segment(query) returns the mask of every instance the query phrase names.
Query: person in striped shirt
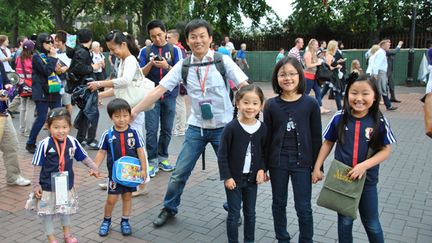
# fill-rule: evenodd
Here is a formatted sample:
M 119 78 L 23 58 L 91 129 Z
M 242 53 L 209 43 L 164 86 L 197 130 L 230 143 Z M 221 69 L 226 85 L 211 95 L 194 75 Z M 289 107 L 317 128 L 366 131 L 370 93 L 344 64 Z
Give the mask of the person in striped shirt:
M 296 38 L 295 41 L 295 46 L 289 51 L 288 56 L 290 56 L 295 58 L 301 63 L 302 63 L 302 59 L 300 53 L 300 49 L 302 49 L 304 45 L 304 41 L 303 38 Z

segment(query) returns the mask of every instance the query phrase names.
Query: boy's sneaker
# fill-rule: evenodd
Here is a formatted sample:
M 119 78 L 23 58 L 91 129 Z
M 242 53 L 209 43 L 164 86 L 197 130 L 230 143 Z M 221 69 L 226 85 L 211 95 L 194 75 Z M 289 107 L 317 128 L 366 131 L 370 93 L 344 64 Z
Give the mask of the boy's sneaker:
M 99 234 L 102 238 L 103 237 L 108 235 L 110 230 L 111 222 L 104 220 L 101 225 L 99 230 Z
M 91 143 L 87 143 L 87 147 L 88 146 L 90 150 L 97 150 L 99 149 L 98 145 L 98 141 L 97 140 L 93 140 Z
M 158 172 L 158 167 L 157 167 L 150 165 L 149 166 L 149 175 L 151 178 L 155 177 L 157 172 Z
M 121 233 L 125 236 L 130 235 L 132 234 L 132 230 L 130 225 L 128 221 L 122 221 L 120 227 L 121 225 Z
M 164 160 L 160 162 L 159 161 L 158 167 L 164 171 L 169 172 L 174 170 L 175 168 L 174 166 L 170 165 L 171 164 L 167 161 L 169 160 Z

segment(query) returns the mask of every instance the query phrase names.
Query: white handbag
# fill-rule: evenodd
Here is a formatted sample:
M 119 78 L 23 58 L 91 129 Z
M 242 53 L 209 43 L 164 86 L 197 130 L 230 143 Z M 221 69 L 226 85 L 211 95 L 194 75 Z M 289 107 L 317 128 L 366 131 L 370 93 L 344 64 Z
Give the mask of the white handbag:
M 144 99 L 155 86 L 154 82 L 146 78 L 143 74 L 137 62 L 137 69 L 133 79 L 130 85 L 125 88 L 114 89 L 114 93 L 116 97 L 125 99 L 133 109 L 142 99 Z M 122 66 L 123 70 L 124 70 L 124 65 Z M 150 109 L 151 109 L 155 106 L 153 105 Z M 122 74 L 123 76 L 123 71 Z M 137 74 L 138 71 L 138 76 Z

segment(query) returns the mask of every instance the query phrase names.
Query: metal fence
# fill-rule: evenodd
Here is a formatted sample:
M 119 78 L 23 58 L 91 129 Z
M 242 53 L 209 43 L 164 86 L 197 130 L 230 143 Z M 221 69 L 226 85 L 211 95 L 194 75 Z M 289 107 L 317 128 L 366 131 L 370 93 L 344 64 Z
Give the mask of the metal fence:
M 271 81 L 272 72 L 275 65 L 275 60 L 278 53 L 277 51 L 252 51 L 247 53 L 247 60 L 251 68 L 246 73 L 251 81 Z M 403 49 L 395 55 L 393 78 L 396 85 L 404 85 L 407 77 L 408 49 Z M 366 49 L 361 50 L 344 50 L 343 54 L 347 59 L 346 63 L 348 72 L 350 69 L 352 60 L 357 59 L 360 61 L 363 70 L 367 69 L 365 55 Z M 426 49 L 415 49 L 414 72 L 414 84 L 418 85 L 417 77 L 420 64 L 423 55 L 426 51 Z
M 232 40 L 236 47 L 239 48 L 241 43 L 246 43 L 249 51 L 272 51 L 279 50 L 280 47 L 289 50 L 294 44 L 294 39 L 301 36 L 304 40 L 306 45 L 309 39 L 314 38 L 320 40 L 326 40 L 327 42 L 332 39 L 343 41 L 345 49 L 365 49 L 371 47 L 372 44 L 379 41 L 373 41 L 369 40 L 367 35 L 359 35 L 353 36 L 329 36 L 325 38 L 321 38 L 312 36 L 290 35 L 261 36 L 254 37 L 240 38 Z M 380 39 L 388 38 L 393 41 L 394 46 L 400 40 L 404 42 L 404 47 L 408 47 L 410 38 L 409 37 L 409 33 L 395 33 L 393 34 L 380 36 Z M 428 39 L 432 39 L 432 32 L 421 32 L 416 34 L 414 42 L 415 48 L 427 48 L 426 43 Z

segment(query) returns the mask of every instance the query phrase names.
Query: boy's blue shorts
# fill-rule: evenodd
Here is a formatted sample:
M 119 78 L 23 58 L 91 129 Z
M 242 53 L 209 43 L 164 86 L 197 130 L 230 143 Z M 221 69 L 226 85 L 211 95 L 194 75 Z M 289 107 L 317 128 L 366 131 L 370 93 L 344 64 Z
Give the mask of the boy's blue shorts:
M 137 188 L 135 187 L 127 187 L 119 184 L 115 182 L 110 179 L 108 181 L 108 185 L 107 190 L 108 194 L 115 194 L 113 195 L 123 194 L 129 192 L 133 192 L 137 191 Z

